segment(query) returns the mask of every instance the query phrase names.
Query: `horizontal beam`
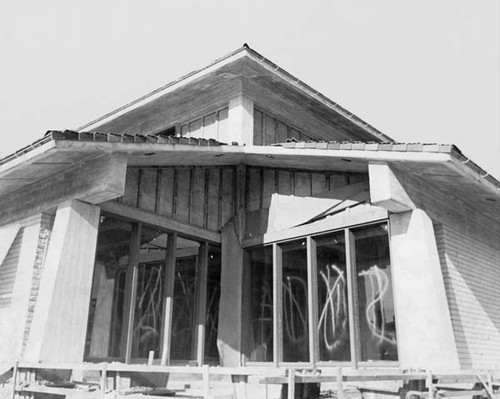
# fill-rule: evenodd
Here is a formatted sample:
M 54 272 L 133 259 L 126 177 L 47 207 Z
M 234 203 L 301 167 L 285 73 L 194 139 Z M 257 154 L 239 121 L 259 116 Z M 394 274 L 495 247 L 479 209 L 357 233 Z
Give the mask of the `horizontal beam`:
M 44 179 L 38 182 L 27 185 L 9 194 L 0 197 L 0 222 L 4 224 L 45 211 L 53 209 L 62 202 L 70 200 L 79 200 L 93 204 L 111 200 L 122 196 L 124 192 L 127 162 L 126 155 L 119 153 L 114 153 L 79 164 L 63 172 Z
M 178 220 L 160 215 L 134 207 L 116 202 L 113 201 L 100 204 L 101 210 L 120 216 L 124 218 L 139 221 L 154 226 L 162 228 L 170 232 L 174 232 L 186 237 L 201 240 L 209 241 L 215 243 L 221 243 L 221 236 L 219 232 L 209 230 L 196 226 L 178 221 Z
M 352 226 L 384 220 L 388 218 L 388 212 L 384 209 L 368 205 L 360 205 L 350 209 L 316 222 L 280 231 L 273 231 L 260 236 L 246 239 L 243 240 L 242 245 L 245 248 L 259 245 L 270 244 L 276 242 L 334 230 Z

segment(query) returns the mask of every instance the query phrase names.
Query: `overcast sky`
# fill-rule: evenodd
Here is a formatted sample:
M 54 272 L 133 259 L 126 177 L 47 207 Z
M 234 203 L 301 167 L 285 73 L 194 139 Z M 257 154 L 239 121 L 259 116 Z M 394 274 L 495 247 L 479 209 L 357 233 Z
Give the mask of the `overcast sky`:
M 0 153 L 4 156 L 41 137 L 47 129 L 74 129 L 93 119 L 218 58 L 246 43 L 269 59 L 396 140 L 404 142 L 430 142 L 453 143 L 483 168 L 500 179 L 500 2 L 496 0 L 318 0 L 299 1 L 147 0 L 137 1 L 115 0 L 29 0 L 25 1 L 2 1 L 0 5 L 0 126 L 2 137 Z

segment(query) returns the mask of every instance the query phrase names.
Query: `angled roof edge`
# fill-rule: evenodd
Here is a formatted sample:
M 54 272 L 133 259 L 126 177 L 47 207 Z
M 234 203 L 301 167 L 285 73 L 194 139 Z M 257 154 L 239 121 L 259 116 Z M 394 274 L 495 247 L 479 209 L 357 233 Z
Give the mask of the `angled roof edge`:
M 83 125 L 76 129 L 78 131 L 91 130 L 132 110 L 148 103 L 163 95 L 180 87 L 185 84 L 210 72 L 228 63 L 247 55 L 270 71 L 307 95 L 358 126 L 378 139 L 384 141 L 393 142 L 394 140 L 324 95 L 280 67 L 253 49 L 245 43 L 242 47 L 222 57 L 217 59 L 208 65 L 200 69 L 195 70 L 151 92 Z
M 122 151 L 132 153 L 153 150 L 157 152 L 164 148 L 170 152 L 178 148 L 183 150 L 216 151 L 235 154 L 240 153 L 244 156 L 270 156 L 295 155 L 316 157 L 326 155 L 337 157 L 364 160 L 368 162 L 390 162 L 395 161 L 418 162 L 451 162 L 455 170 L 468 178 L 480 183 L 492 193 L 500 197 L 500 182 L 461 152 L 455 145 L 424 144 L 345 142 L 306 142 L 286 143 L 269 146 L 250 146 L 228 145 L 213 140 L 186 138 L 119 134 L 107 133 L 95 133 L 68 131 L 48 131 L 42 138 L 12 154 L 0 159 L 0 176 L 40 156 L 44 156 L 49 151 L 66 151 L 74 149 L 81 151 L 99 151 L 105 152 Z

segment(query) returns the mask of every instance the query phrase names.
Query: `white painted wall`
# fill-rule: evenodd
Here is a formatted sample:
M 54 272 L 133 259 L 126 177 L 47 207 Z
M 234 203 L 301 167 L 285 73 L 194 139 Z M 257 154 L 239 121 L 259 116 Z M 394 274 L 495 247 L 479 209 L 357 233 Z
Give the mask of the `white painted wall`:
M 418 209 L 411 211 L 390 215 L 391 258 L 392 262 L 393 285 L 396 314 L 399 360 L 402 368 L 448 369 L 459 369 L 459 361 L 445 289 L 432 221 L 424 210 Z

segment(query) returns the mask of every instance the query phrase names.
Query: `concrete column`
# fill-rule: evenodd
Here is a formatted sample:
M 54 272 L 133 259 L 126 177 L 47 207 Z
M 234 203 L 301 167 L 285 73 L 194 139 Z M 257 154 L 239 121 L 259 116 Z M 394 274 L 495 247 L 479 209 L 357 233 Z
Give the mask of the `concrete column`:
M 39 296 L 34 314 L 24 359 L 31 361 L 58 362 L 79 362 L 83 360 L 91 287 L 100 211 L 98 207 L 74 200 L 63 203 L 58 207 L 40 286 Z
M 242 287 L 243 265 L 243 251 L 238 237 L 235 232 L 234 222 L 230 222 L 222 229 L 221 254 L 222 252 L 221 289 L 218 328 L 218 335 L 217 344 L 221 360 L 221 365 L 225 367 L 237 367 L 241 365 L 242 338 Z
M 399 362 L 402 368 L 451 369 L 459 369 L 459 361 L 444 284 L 432 221 L 422 209 L 416 209 L 412 211 L 390 215 L 391 258 L 393 279 L 393 285 L 396 314 Z
M 253 101 L 242 95 L 239 96 L 229 101 L 228 123 L 229 127 L 228 142 L 236 141 L 240 145 L 253 145 L 253 130 L 254 118 L 253 113 L 254 109 L 254 105 Z

